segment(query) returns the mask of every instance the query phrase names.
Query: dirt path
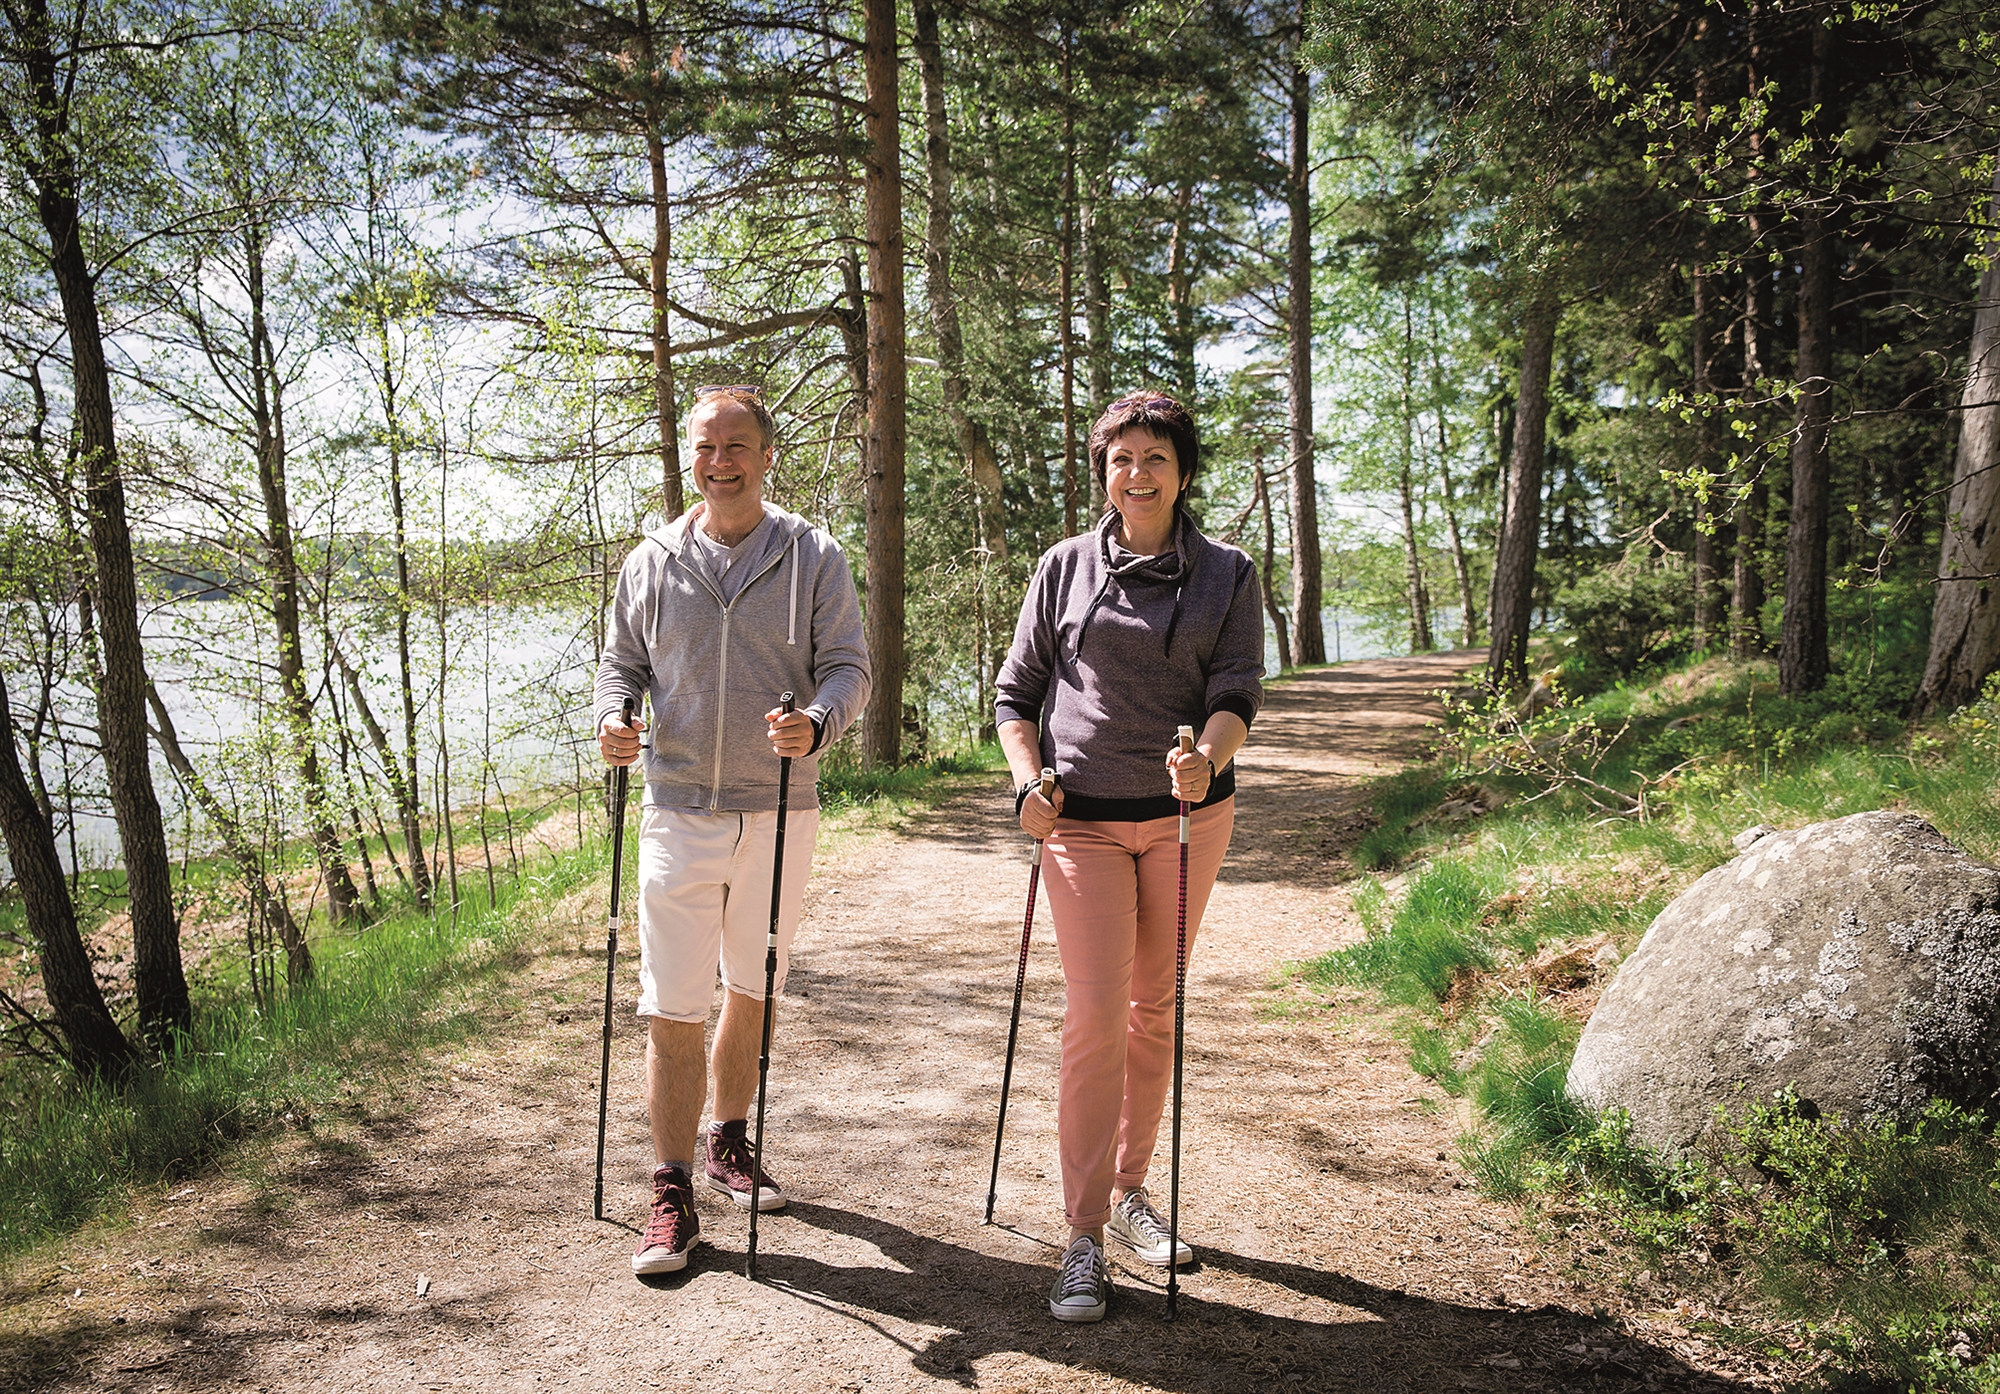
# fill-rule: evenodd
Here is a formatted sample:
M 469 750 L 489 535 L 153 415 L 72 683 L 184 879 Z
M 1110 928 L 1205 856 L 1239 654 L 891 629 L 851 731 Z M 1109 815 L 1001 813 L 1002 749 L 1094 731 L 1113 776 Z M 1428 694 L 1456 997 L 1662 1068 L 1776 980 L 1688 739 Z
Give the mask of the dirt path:
M 1330 1012 L 1281 980 L 1279 966 L 1351 940 L 1339 852 L 1356 833 L 1354 778 L 1395 766 L 1418 747 L 1433 689 L 1470 660 L 1447 655 L 1318 671 L 1275 691 L 1244 755 L 1236 839 L 1190 972 L 1183 1228 L 1203 1260 L 1184 1278 L 1180 1321 L 1167 1326 L 1155 1271 L 1123 1263 L 1109 1320 L 1095 1327 L 1063 1328 L 1043 1305 L 1062 1228 L 1052 1132 L 1061 982 L 1043 905 L 1035 937 L 995 1227 L 980 1226 L 1026 869 L 1022 840 L 998 813 L 1000 791 L 959 797 L 900 832 L 833 849 L 812 883 L 775 1057 L 769 1122 L 771 1162 L 794 1201 L 760 1225 L 759 1285 L 742 1278 L 745 1216 L 704 1191 L 704 1239 L 687 1273 L 641 1286 L 626 1263 L 647 1199 L 638 1027 L 619 1013 L 605 1225 L 589 1219 L 602 913 L 578 903 L 574 940 L 537 956 L 495 1030 L 426 1070 L 403 1106 L 286 1135 L 258 1184 L 215 1178 L 142 1203 L 129 1226 L 100 1229 L 14 1273 L 0 1316 L 0 1388 L 42 1391 L 675 1388 L 699 1378 L 730 1390 L 1492 1390 L 1740 1388 L 1664 1314 L 1649 1322 L 1537 1249 L 1509 1209 L 1480 1200 L 1456 1165 L 1454 1106 L 1409 1072 L 1383 1018 L 1360 999 Z

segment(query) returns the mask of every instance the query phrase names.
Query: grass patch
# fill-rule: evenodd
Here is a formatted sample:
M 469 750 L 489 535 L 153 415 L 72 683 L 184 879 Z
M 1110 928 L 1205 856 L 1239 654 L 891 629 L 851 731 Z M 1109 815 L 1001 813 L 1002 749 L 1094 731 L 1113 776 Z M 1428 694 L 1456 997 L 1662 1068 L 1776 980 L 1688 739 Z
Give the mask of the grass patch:
M 486 1031 L 497 980 L 519 966 L 522 943 L 542 929 L 543 912 L 582 887 L 608 879 L 609 848 L 599 821 L 576 848 L 530 858 L 516 880 L 501 865 L 489 903 L 483 867 L 460 869 L 461 908 L 432 915 L 386 897 L 382 916 L 361 933 L 314 932 L 315 977 L 305 989 L 260 1008 L 250 993 L 243 963 L 211 957 L 196 984 L 196 1030 L 180 1051 L 120 1085 L 82 1085 L 55 1067 L 22 1058 L 0 1060 L 0 1093 L 10 1121 L 0 1136 L 0 1259 L 18 1255 L 120 1205 L 130 1190 L 187 1179 L 237 1157 L 243 1143 L 281 1126 L 311 1127 L 316 1116 L 367 1098 L 373 1087 L 448 1044 Z M 829 803 L 842 830 L 852 832 L 927 805 L 986 776 L 998 754 L 991 748 L 909 769 L 835 778 Z M 638 819 L 628 811 L 626 866 L 634 866 Z M 478 843 L 475 826 L 458 837 L 461 850 Z M 0 901 L 0 910 L 19 915 L 18 902 Z
M 1648 780 L 1644 817 L 1609 817 L 1575 789 L 1544 792 L 1524 778 L 1473 763 L 1408 771 L 1374 789 L 1380 828 L 1356 858 L 1366 867 L 1405 866 L 1400 877 L 1365 880 L 1353 894 L 1365 939 L 1300 967 L 1305 982 L 1370 987 L 1401 1009 L 1397 1029 L 1413 1070 L 1472 1103 L 1476 1124 L 1461 1141 L 1461 1161 L 1490 1195 L 1519 1202 L 1557 1231 L 1591 1230 L 1614 1242 L 1614 1261 L 1712 1299 L 1794 1339 L 1761 1342 L 1774 1352 L 1801 1337 L 1832 1388 L 2000 1394 L 2000 1156 L 1992 1119 L 1936 1104 L 1920 1118 L 1874 1129 L 1748 1099 L 1700 1156 L 1669 1160 L 1637 1146 L 1622 1115 L 1593 1116 L 1567 1099 L 1564 1086 L 1576 1039 L 1614 960 L 1593 945 L 1628 954 L 1659 909 L 1701 874 L 1734 856 L 1732 836 L 1757 822 L 1791 827 L 1879 808 L 1909 808 L 1977 857 L 2000 858 L 2000 679 L 1966 712 L 1912 730 L 1899 715 L 1920 663 L 1850 663 L 1821 694 L 1780 698 L 1769 663 L 1708 659 L 1610 687 L 1564 708 L 1551 732 L 1570 720 L 1616 734 L 1591 776 L 1633 792 Z M 1468 778 L 1506 788 L 1512 801 L 1498 812 L 1456 825 L 1427 815 Z
M 558 898 L 608 864 L 602 849 L 586 847 L 501 887 L 496 903 L 486 904 L 482 886 L 456 916 L 399 910 L 355 937 L 319 939 L 313 983 L 261 1009 L 242 991 L 199 1001 L 196 1031 L 177 1054 L 156 1063 L 123 1085 L 81 1085 L 61 1074 L 15 1062 L 7 1081 L 15 1110 L 0 1145 L 0 1255 L 12 1255 L 89 1220 L 133 1187 L 180 1180 L 211 1168 L 245 1139 L 286 1121 L 308 1127 L 314 1114 L 341 1103 L 351 1090 L 434 1046 L 478 1031 L 480 984 L 509 965 L 530 903 Z

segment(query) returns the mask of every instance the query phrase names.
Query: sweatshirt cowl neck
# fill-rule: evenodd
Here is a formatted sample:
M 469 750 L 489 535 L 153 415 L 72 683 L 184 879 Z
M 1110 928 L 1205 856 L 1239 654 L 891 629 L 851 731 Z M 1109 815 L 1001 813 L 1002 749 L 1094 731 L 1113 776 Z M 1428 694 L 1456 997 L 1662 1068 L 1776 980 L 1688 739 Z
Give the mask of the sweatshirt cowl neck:
M 1187 552 L 1191 542 L 1191 523 L 1183 511 L 1176 507 L 1174 517 L 1173 544 L 1169 551 L 1152 555 L 1134 553 L 1115 539 L 1122 516 L 1114 509 L 1108 510 L 1098 527 L 1099 555 L 1108 573 L 1122 580 L 1173 582 L 1182 580 L 1189 568 Z

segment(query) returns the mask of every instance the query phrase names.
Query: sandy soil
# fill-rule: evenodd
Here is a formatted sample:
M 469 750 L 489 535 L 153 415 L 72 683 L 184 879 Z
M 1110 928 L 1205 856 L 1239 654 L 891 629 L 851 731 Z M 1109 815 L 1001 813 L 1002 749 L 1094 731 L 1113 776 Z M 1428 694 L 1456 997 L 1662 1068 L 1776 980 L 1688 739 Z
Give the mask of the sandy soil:
M 895 833 L 823 845 L 783 1011 L 771 1082 L 768 1154 L 793 1203 L 760 1223 L 758 1283 L 742 1276 L 747 1216 L 704 1192 L 702 1244 L 685 1274 L 636 1282 L 626 1263 L 648 1197 L 639 1028 L 623 1009 L 617 1017 L 605 1223 L 590 1218 L 603 913 L 582 896 L 562 910 L 570 923 L 523 964 L 485 1034 L 410 1072 L 405 1093 L 291 1130 L 239 1173 L 140 1198 L 132 1215 L 16 1266 L 0 1295 L 0 1389 L 42 1391 L 670 1388 L 690 1385 L 758 1391 L 1042 1390 L 1673 1390 L 1765 1387 L 1750 1364 L 1688 1334 L 1685 1313 L 1602 1283 L 1561 1235 L 1535 1240 L 1512 1209 L 1481 1199 L 1456 1163 L 1457 1106 L 1409 1071 L 1384 1014 L 1359 995 L 1330 1003 L 1286 981 L 1282 966 L 1354 939 L 1343 851 L 1366 825 L 1354 786 L 1416 753 L 1435 707 L 1428 693 L 1478 656 L 1444 655 L 1316 671 L 1275 690 L 1242 760 L 1237 833 L 1190 974 L 1183 1227 L 1202 1260 L 1183 1279 L 1179 1321 L 1168 1325 L 1156 1271 L 1123 1261 L 1105 1323 L 1065 1328 L 1044 1310 L 1061 1223 L 1052 1126 L 1061 984 L 1044 904 L 1038 916 L 994 1227 L 981 1225 L 1026 875 L 1024 841 L 1001 812 L 1001 788 L 961 796 Z

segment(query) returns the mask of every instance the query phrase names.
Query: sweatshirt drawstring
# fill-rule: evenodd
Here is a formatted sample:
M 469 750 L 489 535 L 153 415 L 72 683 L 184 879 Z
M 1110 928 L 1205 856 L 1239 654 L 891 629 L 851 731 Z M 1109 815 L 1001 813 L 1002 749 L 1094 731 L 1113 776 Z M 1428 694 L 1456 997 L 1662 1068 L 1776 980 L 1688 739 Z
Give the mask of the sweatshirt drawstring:
M 1072 662 L 1080 660 L 1081 650 L 1086 631 L 1095 613 L 1106 597 L 1112 580 L 1112 574 L 1107 572 L 1098 589 L 1086 610 L 1079 628 L 1072 655 Z
M 1182 614 L 1182 598 L 1185 582 L 1176 586 L 1174 605 L 1169 624 L 1165 633 L 1164 651 L 1170 654 L 1175 632 Z
M 796 623 L 798 607 L 799 567 L 799 537 L 796 533 L 792 545 L 792 562 L 788 624 L 788 645 L 796 646 Z

